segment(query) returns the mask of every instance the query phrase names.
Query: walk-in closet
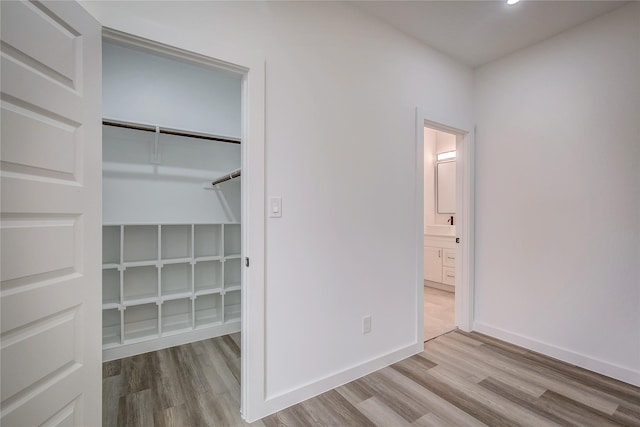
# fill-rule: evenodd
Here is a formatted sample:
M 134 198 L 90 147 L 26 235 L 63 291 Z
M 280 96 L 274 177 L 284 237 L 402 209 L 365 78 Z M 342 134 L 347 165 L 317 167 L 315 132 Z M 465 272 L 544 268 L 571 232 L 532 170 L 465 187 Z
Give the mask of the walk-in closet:
M 228 334 L 239 332 L 242 284 L 241 163 L 241 76 L 209 65 L 109 39 L 103 43 L 103 187 L 102 276 L 103 360 L 107 361 Z

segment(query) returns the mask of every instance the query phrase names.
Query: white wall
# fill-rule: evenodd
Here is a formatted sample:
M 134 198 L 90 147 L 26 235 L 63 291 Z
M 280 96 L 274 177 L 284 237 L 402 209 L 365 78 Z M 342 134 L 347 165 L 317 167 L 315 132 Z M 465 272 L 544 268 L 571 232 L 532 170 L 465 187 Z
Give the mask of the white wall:
M 424 225 L 436 224 L 435 215 L 436 217 L 436 201 L 435 196 L 436 174 L 435 168 L 436 158 L 436 152 L 437 136 L 438 132 L 425 126 L 424 131 L 424 217 Z
M 437 133 L 436 150 L 436 154 L 456 150 L 456 136 L 448 133 L 439 131 Z
M 476 135 L 476 327 L 480 330 L 633 383 L 640 385 L 640 14 L 640 3 L 631 4 L 544 42 L 477 70 L 475 99 Z
M 266 194 L 283 197 L 283 218 L 267 220 L 266 277 L 266 397 L 278 401 L 269 407 L 271 411 L 350 379 L 361 365 L 372 360 L 367 369 L 379 368 L 385 357 L 420 345 L 417 329 L 416 249 L 415 140 L 415 107 L 421 106 L 432 115 L 434 121 L 471 124 L 472 73 L 468 68 L 339 2 L 88 2 L 84 4 L 103 25 L 215 57 L 223 55 L 266 59 Z M 361 323 L 364 315 L 373 315 L 373 333 L 362 336 Z
M 424 224 L 449 225 L 448 221 L 452 214 L 440 214 L 437 212 L 436 191 L 436 166 L 437 154 L 456 150 L 456 136 L 445 132 L 439 131 L 425 127 L 424 130 L 424 157 L 425 161 L 424 166 Z M 454 212 L 454 225 L 456 222 L 456 215 Z
M 103 126 L 103 223 L 184 223 L 240 221 L 240 179 L 223 183 L 215 190 L 203 188 L 206 183 L 240 167 L 241 154 L 240 145 L 162 134 L 158 138 L 157 160 L 154 157 L 155 133 Z M 152 124 L 189 131 L 240 137 L 241 76 L 166 58 L 156 55 L 108 43 L 103 43 L 103 113 L 106 118 L 145 124 Z
M 117 119 L 139 123 L 232 137 L 240 137 L 241 105 L 241 76 L 227 72 L 175 60 L 109 43 L 103 43 L 103 116 L 110 119 Z
M 152 163 L 155 134 L 107 126 L 103 126 L 103 224 L 159 223 L 191 223 L 240 221 L 240 178 L 220 184 L 217 190 L 203 188 L 206 184 L 230 171 L 240 168 L 240 145 L 160 134 L 158 147 L 159 163 Z

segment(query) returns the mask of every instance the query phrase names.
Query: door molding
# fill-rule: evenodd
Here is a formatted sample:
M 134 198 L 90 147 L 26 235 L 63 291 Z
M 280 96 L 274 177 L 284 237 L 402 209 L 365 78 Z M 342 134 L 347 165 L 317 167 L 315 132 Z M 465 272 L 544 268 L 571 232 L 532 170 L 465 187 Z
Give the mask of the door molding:
M 243 418 L 250 422 L 254 421 L 265 415 L 265 336 L 264 328 L 265 318 L 265 135 L 265 61 L 253 59 L 241 59 L 223 60 L 224 55 L 214 57 L 197 53 L 145 38 L 108 28 L 103 28 L 103 40 L 155 53 L 164 56 L 242 75 L 241 163 L 242 173 L 241 190 L 242 258 L 250 257 L 250 268 L 244 267 L 242 275 L 241 320 L 242 325 L 241 378 L 241 413 Z
M 474 131 L 461 126 L 433 120 L 424 108 L 416 107 L 416 176 L 415 189 L 416 209 L 415 232 L 416 238 L 415 249 L 416 257 L 417 313 L 417 341 L 423 341 L 424 317 L 424 287 L 423 272 L 424 264 L 423 256 L 424 246 L 424 127 L 456 135 L 456 208 L 457 214 L 456 237 L 460 238 L 457 252 L 456 267 L 455 323 L 458 328 L 465 331 L 471 331 L 473 326 L 474 272 L 474 152 Z

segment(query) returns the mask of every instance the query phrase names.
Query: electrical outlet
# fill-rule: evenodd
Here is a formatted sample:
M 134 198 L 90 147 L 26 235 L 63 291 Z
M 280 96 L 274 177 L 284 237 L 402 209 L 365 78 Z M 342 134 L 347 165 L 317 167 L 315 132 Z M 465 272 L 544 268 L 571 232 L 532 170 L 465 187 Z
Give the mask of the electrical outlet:
M 371 332 L 372 326 L 372 319 L 371 315 L 369 315 L 362 318 L 362 332 L 363 334 L 367 334 Z

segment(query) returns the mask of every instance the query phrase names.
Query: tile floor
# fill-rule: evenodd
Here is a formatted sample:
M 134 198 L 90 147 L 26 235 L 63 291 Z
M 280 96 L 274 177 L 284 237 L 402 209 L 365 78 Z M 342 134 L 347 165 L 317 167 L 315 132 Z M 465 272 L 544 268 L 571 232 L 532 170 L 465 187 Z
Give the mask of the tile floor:
M 424 289 L 424 340 L 426 341 L 455 329 L 454 306 L 454 293 L 449 292 L 425 286 Z

